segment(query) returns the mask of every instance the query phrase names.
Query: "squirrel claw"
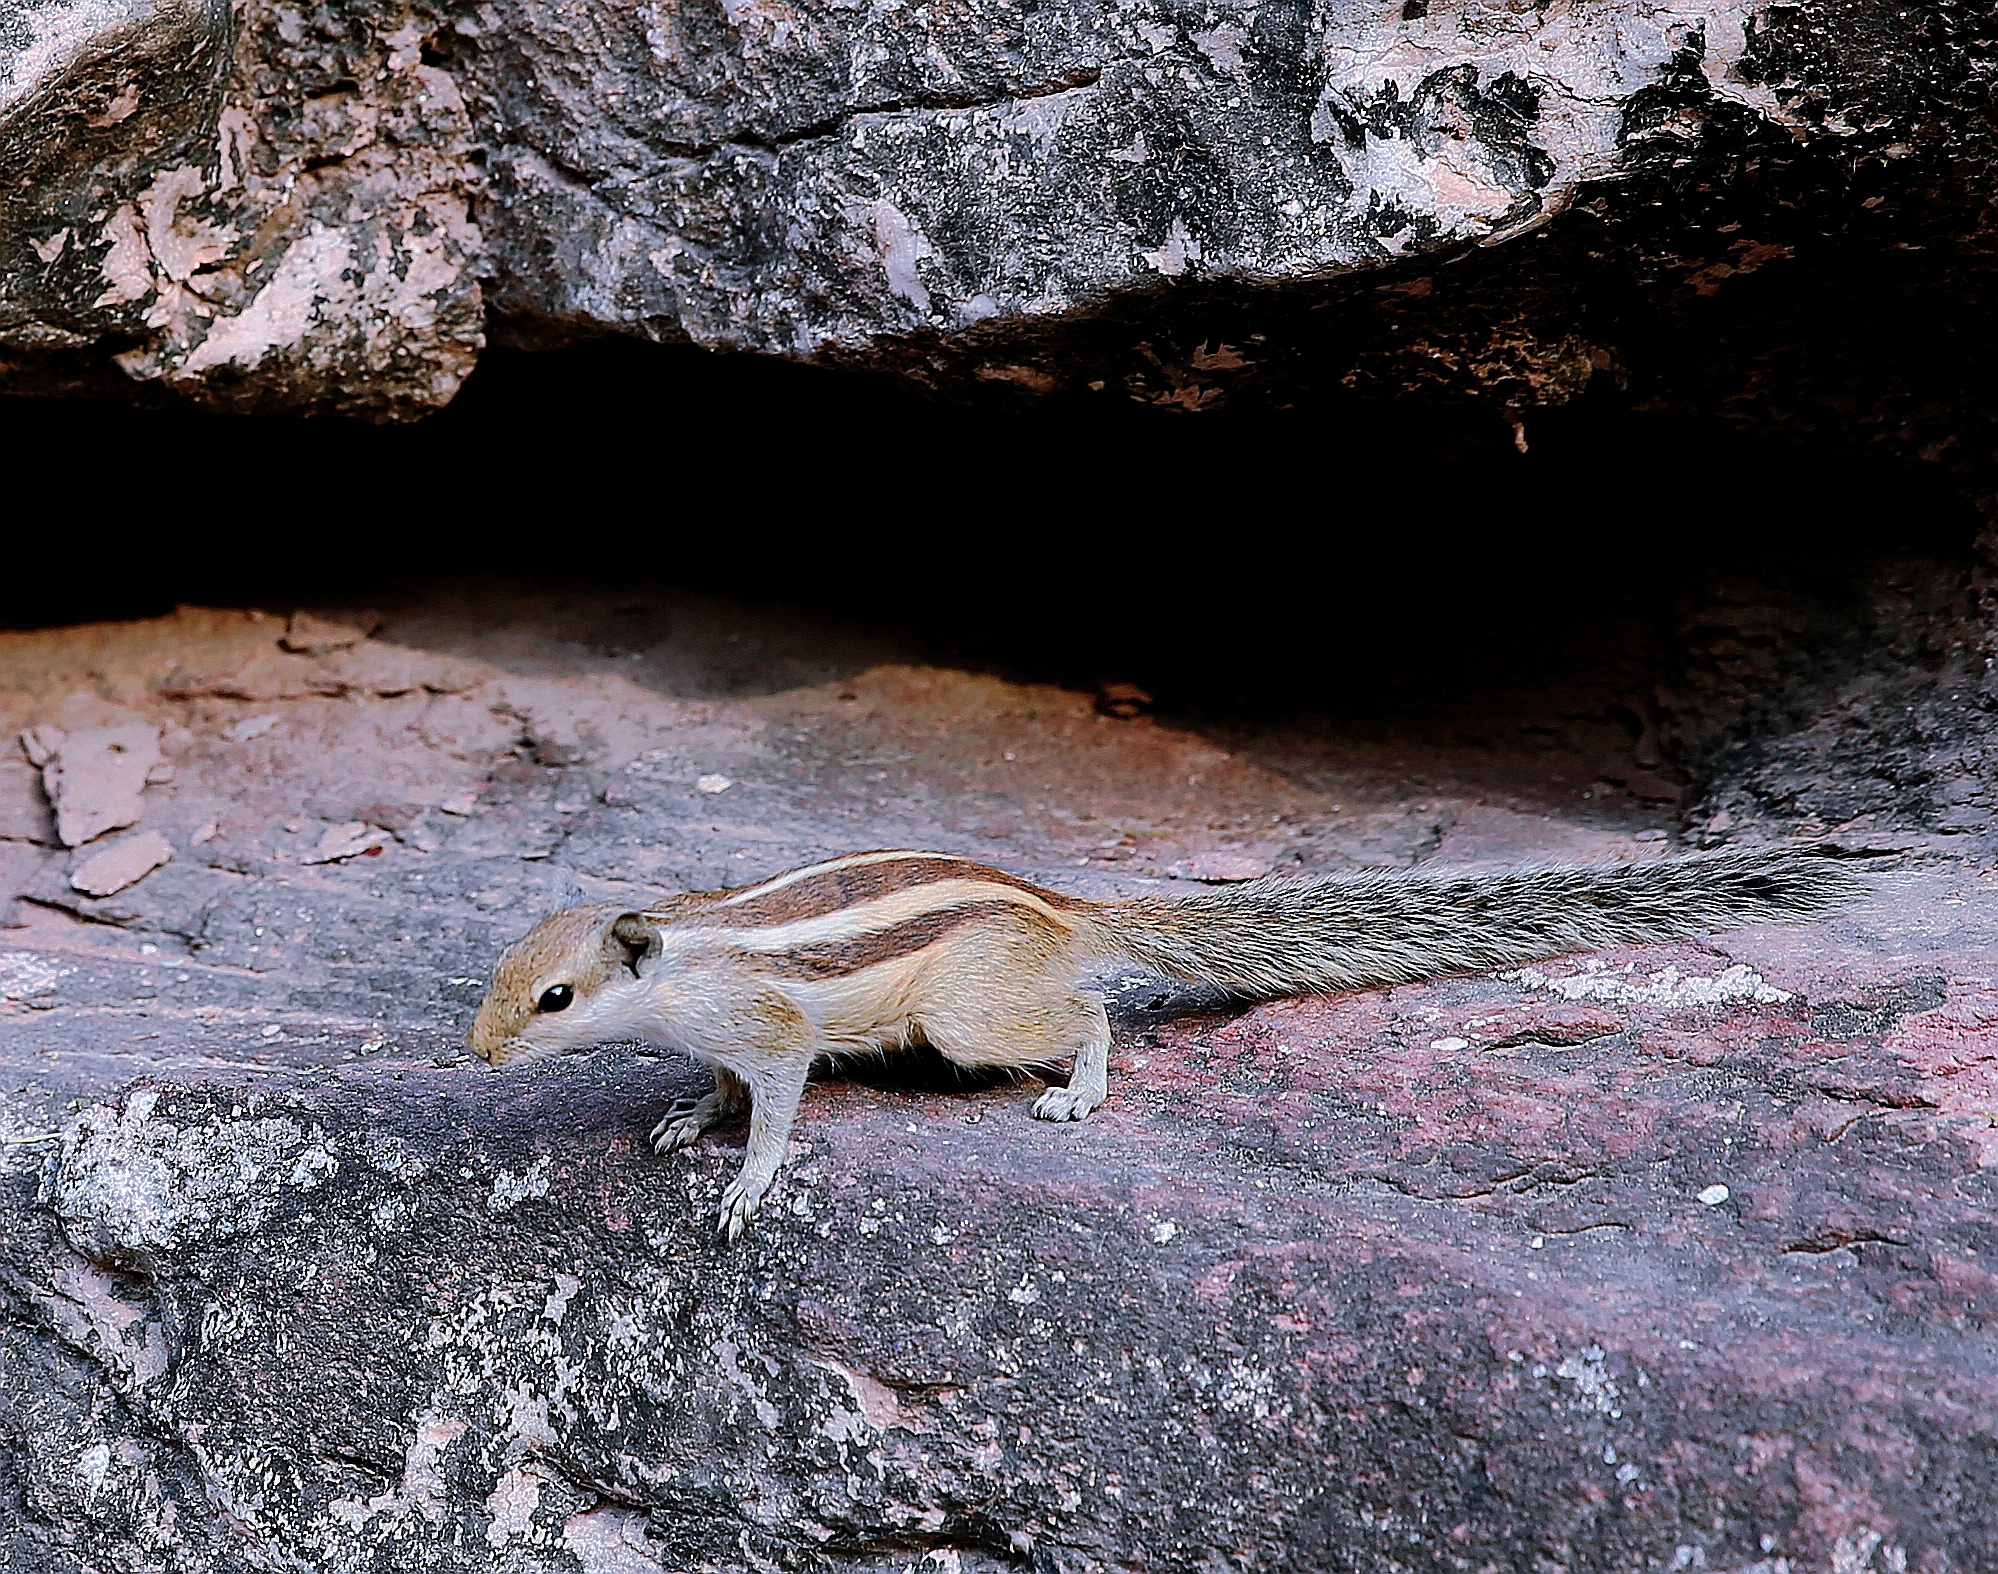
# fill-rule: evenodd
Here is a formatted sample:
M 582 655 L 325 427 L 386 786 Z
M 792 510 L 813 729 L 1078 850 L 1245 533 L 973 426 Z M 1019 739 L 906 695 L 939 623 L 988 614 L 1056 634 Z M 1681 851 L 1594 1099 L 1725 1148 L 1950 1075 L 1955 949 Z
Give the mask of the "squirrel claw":
M 1072 1088 L 1049 1088 L 1033 1106 L 1032 1113 L 1035 1118 L 1052 1121 L 1081 1120 L 1091 1113 L 1100 1101 Z
M 759 1210 L 762 1195 L 761 1191 L 751 1192 L 739 1178 L 723 1194 L 721 1211 L 718 1218 L 718 1232 L 724 1234 L 731 1244 L 738 1240 L 749 1222 Z
M 702 1108 L 703 1101 L 696 1098 L 683 1098 L 672 1104 L 649 1135 L 654 1154 L 662 1156 L 695 1143 L 711 1122 L 710 1112 Z

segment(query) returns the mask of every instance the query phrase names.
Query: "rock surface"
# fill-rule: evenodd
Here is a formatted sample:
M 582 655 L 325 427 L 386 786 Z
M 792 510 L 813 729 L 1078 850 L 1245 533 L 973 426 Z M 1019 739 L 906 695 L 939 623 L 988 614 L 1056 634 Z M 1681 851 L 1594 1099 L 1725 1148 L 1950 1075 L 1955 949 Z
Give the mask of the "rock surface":
M 661 1106 L 702 1082 L 680 1062 L 612 1049 L 505 1076 L 463 1063 L 458 1040 L 494 951 L 549 900 L 738 882 L 853 845 L 942 842 L 1082 891 L 1111 892 L 1209 856 L 1301 869 L 1489 858 L 1663 856 L 1670 813 L 1639 795 L 1553 786 L 1620 766 L 1578 733 L 1559 755 L 1508 755 L 1443 732 L 1386 746 L 1274 727 L 1214 738 L 1070 692 L 920 664 L 883 638 L 684 597 L 514 604 L 490 592 L 392 608 L 377 637 L 293 652 L 283 620 L 227 611 L 0 639 L 0 719 L 9 729 L 154 724 L 173 777 L 146 787 L 146 824 L 176 855 L 124 892 L 89 898 L 33 800 L 0 805 L 34 855 L 18 928 L 0 933 L 0 1265 L 9 1317 L 0 1339 L 0 1563 L 28 1570 L 895 1570 L 1306 1568 L 1933 1573 L 1998 1561 L 1998 964 L 1998 883 L 1957 837 L 1908 838 L 1875 897 L 1834 922 L 1254 1009 L 1110 979 L 1118 1041 L 1110 1105 L 1077 1127 L 1031 1121 L 1031 1089 L 955 1084 L 935 1067 L 817 1084 L 767 1213 L 733 1250 L 711 1234 L 740 1130 L 663 1162 L 642 1141 Z M 358 824 L 369 847 L 312 861 Z
M 1989 160 L 1987 15 L 1953 0 L 1911 11 L 1882 0 L 1567 0 L 1552 6 L 1279 0 L 972 0 L 959 6 L 811 3 L 597 5 L 365 0 L 319 5 L 7 0 L 0 40 L 0 146 L 14 151 L 0 194 L 0 328 L 10 388 L 105 391 L 115 379 L 229 408 L 329 410 L 394 420 L 449 400 L 494 325 L 515 341 L 542 345 L 605 333 L 890 367 L 951 392 L 1087 390 L 1199 410 L 1231 398 L 1443 390 L 1516 410 L 1568 400 L 1599 376 L 1706 405 L 1712 374 L 1675 342 L 1721 343 L 1795 261 L 1855 304 L 1817 303 L 1812 333 L 1894 410 L 1819 402 L 1807 351 L 1769 368 L 1754 337 L 1722 355 L 1746 417 L 1810 386 L 1787 424 L 1867 429 L 1911 453 L 1974 448 L 1965 379 L 1986 332 L 1976 211 L 1949 195 Z M 1845 328 L 1853 311 L 1881 325 L 1916 298 L 1951 316 L 1966 362 L 1931 365 L 1912 400 L 1898 393 L 1907 352 Z M 1572 208 L 1554 247 L 1523 243 Z

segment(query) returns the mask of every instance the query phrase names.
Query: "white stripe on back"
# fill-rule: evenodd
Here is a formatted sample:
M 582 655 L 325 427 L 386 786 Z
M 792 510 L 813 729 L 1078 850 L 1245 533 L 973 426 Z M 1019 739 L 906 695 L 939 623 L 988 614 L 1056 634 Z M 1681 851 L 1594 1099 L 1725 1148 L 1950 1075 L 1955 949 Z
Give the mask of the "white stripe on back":
M 761 884 L 731 895 L 717 905 L 726 907 L 742 904 L 773 893 L 813 876 L 892 861 L 916 859 L 942 859 L 954 862 L 968 862 L 958 856 L 938 852 L 905 850 L 889 850 L 849 856 L 790 871 Z
M 1011 901 L 1031 909 L 1066 928 L 1071 927 L 1062 915 L 1033 893 L 996 882 L 962 879 L 938 881 L 898 891 L 819 917 L 754 928 L 672 926 L 665 932 L 684 943 L 710 937 L 744 950 L 761 953 L 778 953 L 809 945 L 856 939 L 933 911 L 941 911 L 978 902 Z

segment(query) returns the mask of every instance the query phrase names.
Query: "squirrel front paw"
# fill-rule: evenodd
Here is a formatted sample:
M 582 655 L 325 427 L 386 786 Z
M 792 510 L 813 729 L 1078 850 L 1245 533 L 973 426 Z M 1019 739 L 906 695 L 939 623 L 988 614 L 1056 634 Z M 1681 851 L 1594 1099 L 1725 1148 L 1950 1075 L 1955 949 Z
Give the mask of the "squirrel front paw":
M 755 1182 L 739 1176 L 724 1192 L 718 1222 L 719 1232 L 725 1234 L 729 1242 L 734 1243 L 740 1237 L 749 1222 L 758 1212 L 769 1181 Z

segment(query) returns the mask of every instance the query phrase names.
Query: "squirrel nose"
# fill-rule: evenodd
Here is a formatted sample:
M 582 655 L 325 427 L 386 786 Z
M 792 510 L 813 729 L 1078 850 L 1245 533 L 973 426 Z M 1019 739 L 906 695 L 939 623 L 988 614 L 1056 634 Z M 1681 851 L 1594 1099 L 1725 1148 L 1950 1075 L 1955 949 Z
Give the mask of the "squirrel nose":
M 467 1046 L 471 1053 L 489 1064 L 495 1063 L 495 1057 L 505 1041 L 503 1036 L 495 1031 L 482 1012 L 475 1020 L 467 1039 Z

